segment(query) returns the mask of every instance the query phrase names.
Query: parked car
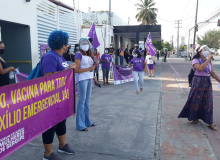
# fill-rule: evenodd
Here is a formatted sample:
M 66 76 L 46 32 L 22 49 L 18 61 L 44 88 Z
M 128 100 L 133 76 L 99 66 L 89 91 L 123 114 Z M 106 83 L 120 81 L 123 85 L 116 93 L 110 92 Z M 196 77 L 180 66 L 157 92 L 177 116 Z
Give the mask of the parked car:
M 187 53 L 183 52 L 181 53 L 181 57 L 187 57 Z

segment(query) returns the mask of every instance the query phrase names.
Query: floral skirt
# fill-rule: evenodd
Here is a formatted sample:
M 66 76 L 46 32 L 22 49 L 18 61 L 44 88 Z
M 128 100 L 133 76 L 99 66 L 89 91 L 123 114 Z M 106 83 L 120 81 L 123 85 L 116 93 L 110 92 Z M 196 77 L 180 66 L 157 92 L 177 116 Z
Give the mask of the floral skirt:
M 188 99 L 184 107 L 178 117 L 179 118 L 188 118 L 189 121 L 193 121 L 197 119 L 201 119 L 202 120 L 206 123 L 209 124 L 213 124 L 213 94 L 211 81 L 210 77 L 204 76 L 194 76 L 191 89 L 189 94 Z

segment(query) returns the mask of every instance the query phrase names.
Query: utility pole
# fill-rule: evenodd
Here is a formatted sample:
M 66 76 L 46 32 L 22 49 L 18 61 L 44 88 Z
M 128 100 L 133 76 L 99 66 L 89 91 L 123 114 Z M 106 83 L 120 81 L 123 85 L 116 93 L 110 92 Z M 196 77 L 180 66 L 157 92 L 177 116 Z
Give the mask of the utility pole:
M 179 28 L 182 28 L 181 24 L 182 26 L 182 20 L 176 20 L 178 21 L 174 24 L 177 24 L 177 27 L 174 28 L 177 28 L 177 57 L 181 56 L 180 55 L 179 50 Z
M 171 42 L 172 50 L 171 54 L 172 52 L 173 54 L 173 35 L 171 35 L 171 40 L 172 38 Z
M 111 27 L 111 0 L 109 0 L 109 24 Z
M 194 34 L 193 47 L 194 47 L 193 50 L 193 54 L 191 55 L 195 56 L 194 55 L 195 48 L 194 50 L 195 46 L 196 35 L 197 29 L 197 22 L 198 8 L 198 0 L 197 1 L 197 6 L 195 18 L 195 23 L 194 30 Z

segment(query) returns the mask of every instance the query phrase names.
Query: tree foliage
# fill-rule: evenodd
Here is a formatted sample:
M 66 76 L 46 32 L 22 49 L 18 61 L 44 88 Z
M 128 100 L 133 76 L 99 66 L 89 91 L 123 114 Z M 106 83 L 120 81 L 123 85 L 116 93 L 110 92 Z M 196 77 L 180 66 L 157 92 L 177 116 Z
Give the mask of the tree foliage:
M 154 8 L 155 4 L 154 0 L 140 0 L 141 3 L 137 3 L 136 5 L 139 12 L 136 16 L 136 18 L 138 22 L 142 22 L 142 24 L 149 25 L 156 25 L 157 23 L 157 19 L 156 21 L 157 15 L 157 13 L 155 13 L 159 10 L 156 8 Z
M 172 49 L 172 47 L 169 42 L 166 41 L 163 45 L 163 47 L 167 49 L 169 51 L 173 50 Z
M 165 47 L 168 51 L 170 51 L 172 50 L 172 47 L 169 42 L 165 42 L 165 44 L 163 40 L 161 41 L 153 41 L 153 43 L 154 47 L 158 50 L 163 51 Z
M 212 29 L 214 30 L 210 30 L 206 32 L 203 36 L 197 36 L 197 43 L 201 45 L 206 45 L 210 48 L 219 48 L 220 46 L 220 30 Z

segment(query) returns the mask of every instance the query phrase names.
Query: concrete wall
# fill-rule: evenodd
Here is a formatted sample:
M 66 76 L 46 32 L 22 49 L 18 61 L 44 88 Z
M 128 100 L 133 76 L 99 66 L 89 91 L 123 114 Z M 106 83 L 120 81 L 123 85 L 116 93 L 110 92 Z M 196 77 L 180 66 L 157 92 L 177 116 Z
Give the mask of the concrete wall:
M 0 20 L 9 21 L 7 22 L 12 22 L 29 26 L 30 30 L 31 40 L 30 44 L 31 46 L 31 52 L 32 66 L 36 66 L 39 60 L 38 46 L 37 25 L 36 26 L 37 22 L 36 3 L 37 1 L 35 0 L 31 0 L 31 2 L 26 2 L 26 0 L 1 0 L 0 3 L 1 7 L 0 12 Z

